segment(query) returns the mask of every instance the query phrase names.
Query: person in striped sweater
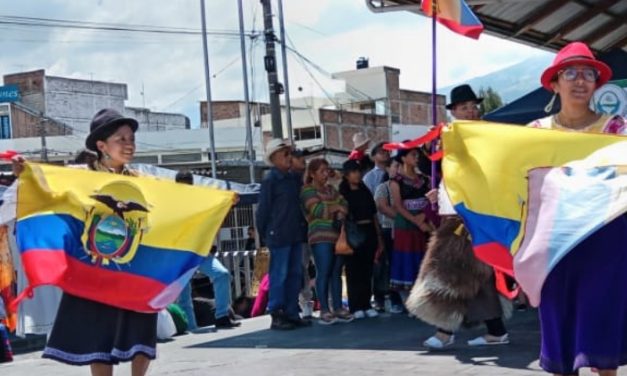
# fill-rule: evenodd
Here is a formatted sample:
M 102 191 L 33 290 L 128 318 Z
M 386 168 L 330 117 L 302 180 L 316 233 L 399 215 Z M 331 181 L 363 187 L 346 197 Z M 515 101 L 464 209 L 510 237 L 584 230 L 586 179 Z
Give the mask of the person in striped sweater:
M 320 324 L 329 325 L 339 322 L 349 322 L 353 320 L 353 316 L 342 307 L 342 288 L 341 275 L 344 261 L 342 256 L 335 255 L 335 244 L 339 235 L 338 227 L 333 224 L 347 214 L 347 203 L 335 188 L 328 183 L 329 175 L 329 163 L 324 159 L 318 158 L 310 161 L 304 178 L 304 185 L 301 191 L 301 199 L 308 223 L 308 241 L 311 247 L 316 268 L 316 291 L 321 304 Z M 332 307 L 328 306 L 331 299 Z

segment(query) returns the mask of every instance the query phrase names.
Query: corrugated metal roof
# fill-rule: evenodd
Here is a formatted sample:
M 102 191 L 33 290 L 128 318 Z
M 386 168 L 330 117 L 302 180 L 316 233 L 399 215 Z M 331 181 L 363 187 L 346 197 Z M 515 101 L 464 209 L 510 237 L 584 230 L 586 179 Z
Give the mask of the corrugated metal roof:
M 615 48 L 621 48 L 627 51 L 627 0 L 466 0 L 483 23 L 487 33 L 517 40 L 523 43 L 551 50 L 558 50 L 570 42 L 578 40 L 584 41 L 598 51 L 605 51 Z M 418 8 L 422 0 L 366 0 L 367 5 L 374 11 L 406 10 L 421 14 Z

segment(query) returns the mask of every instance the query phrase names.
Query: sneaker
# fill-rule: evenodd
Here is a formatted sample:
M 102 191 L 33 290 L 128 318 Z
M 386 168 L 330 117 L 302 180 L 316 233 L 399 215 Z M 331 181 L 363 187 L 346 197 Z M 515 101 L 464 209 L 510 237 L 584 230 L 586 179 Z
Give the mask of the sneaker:
M 295 329 L 295 328 L 294 324 L 288 321 L 283 313 L 284 312 L 278 311 L 280 312 L 273 312 L 271 315 L 272 318 L 271 329 L 276 330 L 291 330 Z
M 307 302 L 301 306 L 302 312 L 302 317 L 305 319 L 311 319 L 313 316 L 313 302 L 309 301 L 310 302 Z
M 362 310 L 357 310 L 359 311 L 355 311 L 353 314 L 354 319 L 364 319 L 366 317 L 366 313 Z
M 215 327 L 221 329 L 226 329 L 233 328 L 241 326 L 241 323 L 237 321 L 233 320 L 232 320 L 228 315 L 223 317 L 217 318 L 215 323 Z
M 393 314 L 400 314 L 404 312 L 404 310 L 402 306 L 396 305 L 392 305 L 390 308 L 389 312 Z
M 337 322 L 344 323 L 348 323 L 352 322 L 355 318 L 351 313 L 344 309 L 341 309 L 336 312 L 334 312 L 334 315 L 337 321 Z
M 442 341 L 441 339 L 434 335 L 423 342 L 423 346 L 429 348 L 429 349 L 440 350 L 453 345 L 455 341 L 455 336 L 451 335 L 447 341 Z
M 331 325 L 335 324 L 338 320 L 337 319 L 332 313 L 328 312 L 320 313 L 320 317 L 318 322 L 322 325 Z
M 377 312 L 382 313 L 386 311 L 385 307 L 385 303 L 383 302 L 375 301 L 373 304 L 373 310 L 374 308 Z
M 505 335 L 498 337 L 492 337 L 496 339 L 487 339 L 486 336 L 481 336 L 467 342 L 469 346 L 483 346 L 498 345 L 502 345 L 509 344 L 509 338 L 507 332 Z
M 302 327 L 307 327 L 312 325 L 312 322 L 309 320 L 303 319 L 299 317 L 295 317 L 297 318 L 287 318 L 287 321 L 292 324 L 297 328 Z
M 374 309 L 368 309 L 367 311 L 366 309 L 365 315 L 369 318 L 375 318 L 379 316 L 379 313 Z

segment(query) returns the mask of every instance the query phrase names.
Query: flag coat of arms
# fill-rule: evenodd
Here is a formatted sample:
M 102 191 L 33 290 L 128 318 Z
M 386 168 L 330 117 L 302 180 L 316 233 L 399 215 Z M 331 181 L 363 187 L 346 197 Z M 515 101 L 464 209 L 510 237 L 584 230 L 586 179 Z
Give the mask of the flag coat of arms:
M 442 136 L 444 152 L 443 167 L 445 186 L 455 210 L 463 219 L 471 234 L 475 253 L 479 259 L 510 275 L 514 275 L 534 306 L 539 304 L 542 286 L 549 273 L 565 255 L 601 227 L 627 212 L 627 137 L 616 135 L 581 133 L 479 122 L 456 122 L 444 129 Z
M 16 301 L 31 293 L 33 288 L 43 285 L 55 285 L 70 294 L 121 308 L 142 312 L 157 312 L 175 300 L 198 266 L 209 253 L 215 237 L 233 202 L 233 192 L 173 183 L 149 177 L 133 177 L 46 165 L 28 164 L 19 180 L 17 208 L 16 239 L 30 287 Z

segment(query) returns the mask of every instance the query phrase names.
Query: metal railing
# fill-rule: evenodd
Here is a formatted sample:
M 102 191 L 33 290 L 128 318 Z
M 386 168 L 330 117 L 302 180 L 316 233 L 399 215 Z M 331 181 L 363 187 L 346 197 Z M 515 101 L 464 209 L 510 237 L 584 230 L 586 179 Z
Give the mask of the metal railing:
M 218 250 L 216 256 L 227 269 L 231 272 L 232 278 L 232 297 L 238 297 L 244 294 L 247 296 L 252 296 L 256 293 L 254 284 L 255 282 L 253 277 L 255 268 L 255 261 L 259 244 L 258 240 L 255 241 L 255 250 L 246 250 L 246 244 L 248 240 L 248 227 L 255 227 L 255 213 L 258 205 L 239 205 L 232 209 L 225 220 L 218 234 L 217 240 Z

